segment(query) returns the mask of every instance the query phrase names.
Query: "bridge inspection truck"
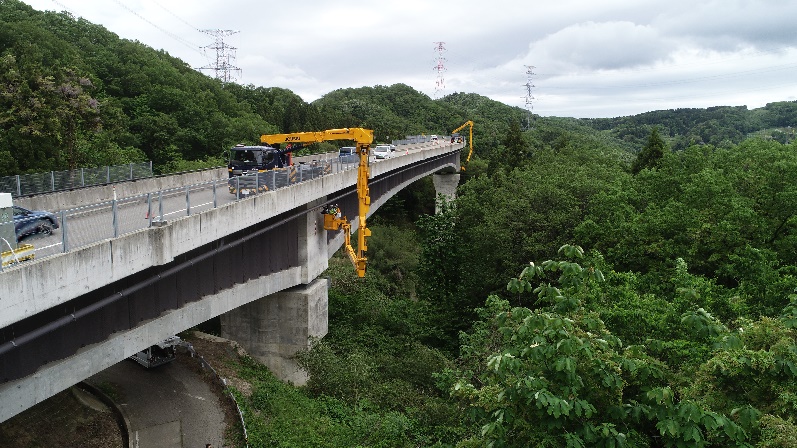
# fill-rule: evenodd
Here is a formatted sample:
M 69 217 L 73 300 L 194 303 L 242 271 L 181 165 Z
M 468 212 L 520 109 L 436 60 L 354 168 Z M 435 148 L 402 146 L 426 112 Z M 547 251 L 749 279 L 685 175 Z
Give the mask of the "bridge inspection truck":
M 348 140 L 356 142 L 354 154 L 359 159 L 357 179 L 358 209 L 358 246 L 355 251 L 351 243 L 351 222 L 335 207 L 335 214 L 329 214 L 330 207 L 325 207 L 321 210 L 324 215 L 324 229 L 334 231 L 344 230 L 344 248 L 359 277 L 365 277 L 367 259 L 364 254 L 367 250 L 367 239 L 372 233 L 367 227 L 366 218 L 370 208 L 370 195 L 368 187 L 370 146 L 373 141 L 373 130 L 358 128 L 342 128 L 322 131 L 261 135 L 260 142 L 263 146 L 237 146 L 231 149 L 230 163 L 228 167 L 230 191 L 236 194 L 243 194 L 246 189 L 248 194 L 265 191 L 279 187 L 277 172 L 283 170 L 288 173 L 284 182 L 291 183 L 290 173 L 294 173 L 288 154 L 309 144 L 335 140 Z M 245 167 L 250 175 L 243 175 Z M 286 145 L 286 149 L 280 149 L 280 145 Z M 323 169 L 320 167 L 310 167 L 310 169 Z

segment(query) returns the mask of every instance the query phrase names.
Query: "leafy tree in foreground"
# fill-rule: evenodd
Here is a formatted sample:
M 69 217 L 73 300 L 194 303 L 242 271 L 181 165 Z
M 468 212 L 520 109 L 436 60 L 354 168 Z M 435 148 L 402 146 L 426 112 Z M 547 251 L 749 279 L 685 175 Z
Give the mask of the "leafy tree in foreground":
M 797 447 L 797 426 L 794 422 L 797 418 L 797 330 L 797 294 L 791 294 L 789 303 L 778 318 L 762 317 L 754 322 L 742 320 L 738 329 L 730 330 L 702 309 L 684 314 L 682 320 L 694 333 L 710 338 L 716 348 L 713 357 L 702 365 L 689 388 L 684 391 L 684 395 L 715 410 L 733 415 L 740 424 L 751 433 L 761 447 Z
M 667 384 L 662 364 L 646 355 L 643 346 L 625 346 L 607 330 L 596 314 L 585 312 L 580 301 L 603 276 L 599 270 L 570 261 L 547 261 L 539 265 L 533 263 L 507 285 L 512 293 L 534 292 L 545 308 L 534 310 L 522 307 L 511 308 L 507 301 L 491 296 L 481 311 L 484 320 L 476 324 L 472 333 L 463 336 L 462 367 L 457 371 L 441 375 L 442 382 L 449 381 L 453 396 L 461 398 L 467 404 L 480 431 L 457 446 L 522 447 L 589 447 L 654 446 L 680 447 L 747 446 L 747 433 L 729 417 L 703 408 L 694 401 L 680 398 Z M 584 257 L 579 246 L 563 246 L 559 253 L 570 259 Z

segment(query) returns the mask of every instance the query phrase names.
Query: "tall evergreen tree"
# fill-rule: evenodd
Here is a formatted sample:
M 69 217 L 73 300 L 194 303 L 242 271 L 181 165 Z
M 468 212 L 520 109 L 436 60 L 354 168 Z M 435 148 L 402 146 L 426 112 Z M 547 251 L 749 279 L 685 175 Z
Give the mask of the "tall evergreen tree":
M 506 152 L 507 161 L 511 167 L 522 165 L 527 160 L 528 150 L 528 146 L 523 137 L 518 121 L 512 120 L 509 129 L 505 138 L 502 142 L 507 151 Z
M 663 158 L 666 144 L 659 134 L 657 127 L 654 127 L 649 135 L 647 144 L 642 149 L 633 163 L 631 169 L 633 174 L 639 173 L 642 169 L 658 167 L 661 159 Z

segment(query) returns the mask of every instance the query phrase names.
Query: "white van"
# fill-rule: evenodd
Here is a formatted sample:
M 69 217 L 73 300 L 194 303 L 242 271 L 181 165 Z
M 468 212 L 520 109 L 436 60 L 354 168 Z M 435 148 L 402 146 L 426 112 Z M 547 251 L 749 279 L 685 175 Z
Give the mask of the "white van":
M 430 142 L 437 144 L 438 143 L 438 139 L 437 135 L 431 135 L 430 138 Z

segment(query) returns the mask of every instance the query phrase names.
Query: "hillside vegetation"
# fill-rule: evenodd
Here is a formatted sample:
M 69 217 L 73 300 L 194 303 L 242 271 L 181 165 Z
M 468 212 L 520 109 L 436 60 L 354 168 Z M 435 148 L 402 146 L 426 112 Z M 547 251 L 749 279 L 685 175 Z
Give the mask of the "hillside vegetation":
M 483 157 L 498 148 L 512 121 L 521 121 L 526 112 L 475 94 L 457 93 L 436 101 L 404 84 L 336 90 L 309 104 L 287 89 L 226 84 L 199 73 L 180 60 L 135 41 L 124 40 L 102 27 L 64 13 L 40 12 L 17 0 L 0 1 L 0 83 L 3 91 L 0 118 L 0 176 L 152 160 L 157 173 L 223 165 L 227 148 L 237 143 L 255 143 L 262 133 L 307 131 L 343 127 L 363 127 L 374 129 L 378 142 L 423 133 L 446 134 L 469 119 L 478 122 L 475 141 Z M 651 112 L 637 116 L 606 119 L 535 118 L 534 127 L 567 128 L 568 132 L 594 135 L 630 152 L 640 149 L 653 126 L 658 126 L 663 137 L 678 151 L 691 144 L 734 145 L 751 135 L 760 135 L 785 143 L 794 138 L 793 122 L 797 116 L 797 104 L 785 102 L 750 111 L 743 107 L 724 107 Z
M 307 387 L 293 388 L 277 381 L 263 366 L 245 357 L 230 365 L 253 387 L 235 391 L 246 413 L 250 447 L 796 447 L 797 443 L 797 147 L 797 102 L 779 102 L 752 111 L 742 107 L 670 110 L 609 119 L 537 117 L 524 129 L 524 111 L 475 94 L 457 93 L 435 101 L 405 85 L 340 89 L 308 104 L 287 89 L 219 84 L 166 54 L 118 38 L 103 28 L 63 14 L 39 13 L 14 0 L 0 0 L 0 57 L 4 107 L 0 115 L 0 175 L 152 159 L 160 172 L 220 164 L 223 151 L 235 142 L 255 142 L 261 133 L 303 131 L 352 126 L 372 127 L 380 141 L 421 133 L 443 134 L 473 119 L 476 154 L 462 177 L 457 199 L 431 215 L 435 193 L 427 178 L 401 192 L 374 215 L 367 278 L 357 280 L 344 256 L 330 260 L 329 334 L 299 358 L 311 376 Z

